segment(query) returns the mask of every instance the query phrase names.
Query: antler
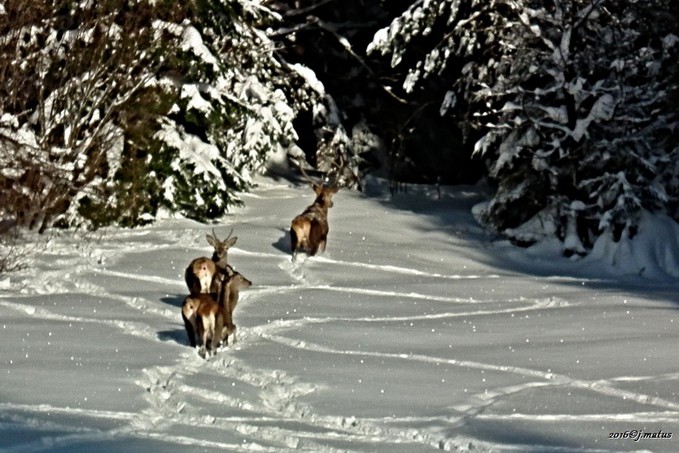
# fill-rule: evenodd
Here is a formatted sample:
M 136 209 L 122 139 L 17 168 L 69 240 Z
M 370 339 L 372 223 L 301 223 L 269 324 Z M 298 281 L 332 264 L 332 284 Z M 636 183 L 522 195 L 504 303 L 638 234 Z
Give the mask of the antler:
M 335 180 L 333 183 L 333 187 L 338 187 L 342 174 L 343 174 L 346 167 L 346 162 L 344 159 L 343 153 L 341 151 L 338 155 L 339 160 L 339 164 L 336 164 L 334 160 L 333 160 L 332 164 L 335 168 L 336 165 L 336 173 Z
M 328 185 L 331 187 L 339 187 L 340 180 L 346 169 L 347 162 L 344 158 L 343 153 L 339 152 L 336 159 L 331 162 L 331 171 L 329 171 L 324 179 L 326 181 L 328 180 L 327 175 L 333 172 L 335 173 L 334 181 Z M 298 163 L 298 167 L 303 176 L 313 185 L 320 185 L 315 181 L 308 175 L 304 169 L 302 158 L 301 157 L 297 159 Z M 323 182 L 322 186 L 328 186 Z
M 298 167 L 302 174 L 308 182 L 312 184 L 313 185 L 318 185 L 318 183 L 313 180 L 306 172 L 304 169 L 303 162 L 301 157 L 297 158 L 298 163 Z
M 228 236 L 223 240 L 219 240 L 214 228 L 213 226 L 212 231 L 214 239 L 221 242 L 225 242 L 230 239 L 231 236 L 233 232 L 233 227 L 231 230 Z

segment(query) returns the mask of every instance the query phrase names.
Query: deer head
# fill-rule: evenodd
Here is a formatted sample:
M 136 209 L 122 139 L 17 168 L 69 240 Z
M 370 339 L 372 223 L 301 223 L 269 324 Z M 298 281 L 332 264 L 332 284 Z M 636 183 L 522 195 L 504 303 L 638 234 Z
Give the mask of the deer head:
M 233 228 L 227 237 L 223 240 L 219 240 L 213 228 L 212 235 L 208 234 L 206 235 L 206 239 L 208 243 L 214 248 L 212 259 L 215 263 L 223 263 L 225 266 L 227 261 L 227 256 L 229 248 L 233 246 L 237 242 L 238 237 L 230 238 L 233 232 Z

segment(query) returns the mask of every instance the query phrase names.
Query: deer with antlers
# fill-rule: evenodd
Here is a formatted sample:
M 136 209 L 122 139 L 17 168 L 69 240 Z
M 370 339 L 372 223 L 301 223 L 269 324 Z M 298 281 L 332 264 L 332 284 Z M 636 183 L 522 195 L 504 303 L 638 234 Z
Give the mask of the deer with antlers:
M 332 197 L 341 187 L 338 185 L 340 176 L 344 167 L 343 161 L 340 154 L 340 162 L 337 166 L 336 178 L 333 183 L 328 186 L 316 182 L 305 172 L 301 160 L 299 163 L 299 168 L 303 175 L 310 183 L 316 195 L 314 202 L 305 209 L 303 213 L 295 217 L 292 221 L 290 229 L 291 247 L 294 260 L 300 250 L 312 256 L 325 250 L 329 230 L 328 219 L 328 211 L 333 205 Z
M 225 240 L 219 240 L 213 228 L 212 235 L 208 234 L 206 236 L 207 241 L 214 249 L 212 258 L 202 257 L 193 259 L 185 271 L 185 281 L 189 290 L 192 295 L 203 293 L 219 293 L 221 282 L 225 277 L 229 275 L 229 266 L 227 262 L 227 256 L 229 248 L 235 244 L 238 238 L 236 237 L 231 238 L 233 228 Z

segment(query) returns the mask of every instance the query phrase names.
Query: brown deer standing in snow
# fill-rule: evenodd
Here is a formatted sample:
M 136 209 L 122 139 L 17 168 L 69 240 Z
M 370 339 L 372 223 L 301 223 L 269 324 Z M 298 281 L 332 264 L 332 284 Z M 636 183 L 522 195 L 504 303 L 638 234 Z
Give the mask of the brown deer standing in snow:
M 238 238 L 236 237 L 231 238 L 232 230 L 227 238 L 223 240 L 219 240 L 213 228 L 212 235 L 208 234 L 206 236 L 207 241 L 214 249 L 212 258 L 202 257 L 192 260 L 185 272 L 185 280 L 191 296 L 202 293 L 218 293 L 220 288 L 221 281 L 229 275 L 229 266 L 227 263 L 227 255 L 228 249 L 234 245 Z
M 328 210 L 333 206 L 332 197 L 339 189 L 338 182 L 344 166 L 341 156 L 340 157 L 340 163 L 337 167 L 337 171 L 335 180 L 332 185 L 328 186 L 315 182 L 308 176 L 300 161 L 299 168 L 304 176 L 311 184 L 316 196 L 314 202 L 306 208 L 304 212 L 293 219 L 290 228 L 291 247 L 294 259 L 299 251 L 303 251 L 312 256 L 317 254 L 320 249 L 322 253 L 325 249 L 329 230 L 328 219 Z
M 238 302 L 240 290 L 250 287 L 253 283 L 239 273 L 234 271 L 222 284 L 220 291 L 217 296 L 203 293 L 186 297 L 182 309 L 182 313 L 191 345 L 196 346 L 195 336 L 197 332 L 201 345 L 200 354 L 204 357 L 209 350 L 213 354 L 220 343 L 228 344 L 228 336 L 233 334 L 233 341 L 236 342 L 236 326 L 233 322 L 233 312 Z M 194 320 L 193 324 L 188 321 L 192 316 Z

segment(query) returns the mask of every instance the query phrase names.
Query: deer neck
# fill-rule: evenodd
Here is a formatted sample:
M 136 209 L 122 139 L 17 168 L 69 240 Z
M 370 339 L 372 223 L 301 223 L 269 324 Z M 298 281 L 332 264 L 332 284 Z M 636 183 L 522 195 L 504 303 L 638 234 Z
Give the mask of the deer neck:
M 225 270 L 227 265 L 227 256 L 224 256 L 220 258 L 217 254 L 218 253 L 214 253 L 212 257 L 212 259 L 217 267 L 222 270 Z
M 222 308 L 232 312 L 238 302 L 239 294 L 238 290 L 228 282 L 223 285 L 221 290 L 219 300 L 219 304 Z
M 322 212 L 327 213 L 329 208 L 329 204 L 324 201 L 323 198 L 319 197 L 315 201 L 313 205 L 315 206 L 322 211 Z
M 233 312 L 233 310 L 238 302 L 239 294 L 238 290 L 236 288 L 232 288 L 229 284 L 228 293 L 227 305 L 226 305 L 230 312 Z
M 230 290 L 229 286 L 227 282 L 224 282 L 221 287 L 219 294 L 218 300 L 218 304 L 221 308 L 226 309 L 228 306 L 229 302 L 230 294 L 229 295 Z

